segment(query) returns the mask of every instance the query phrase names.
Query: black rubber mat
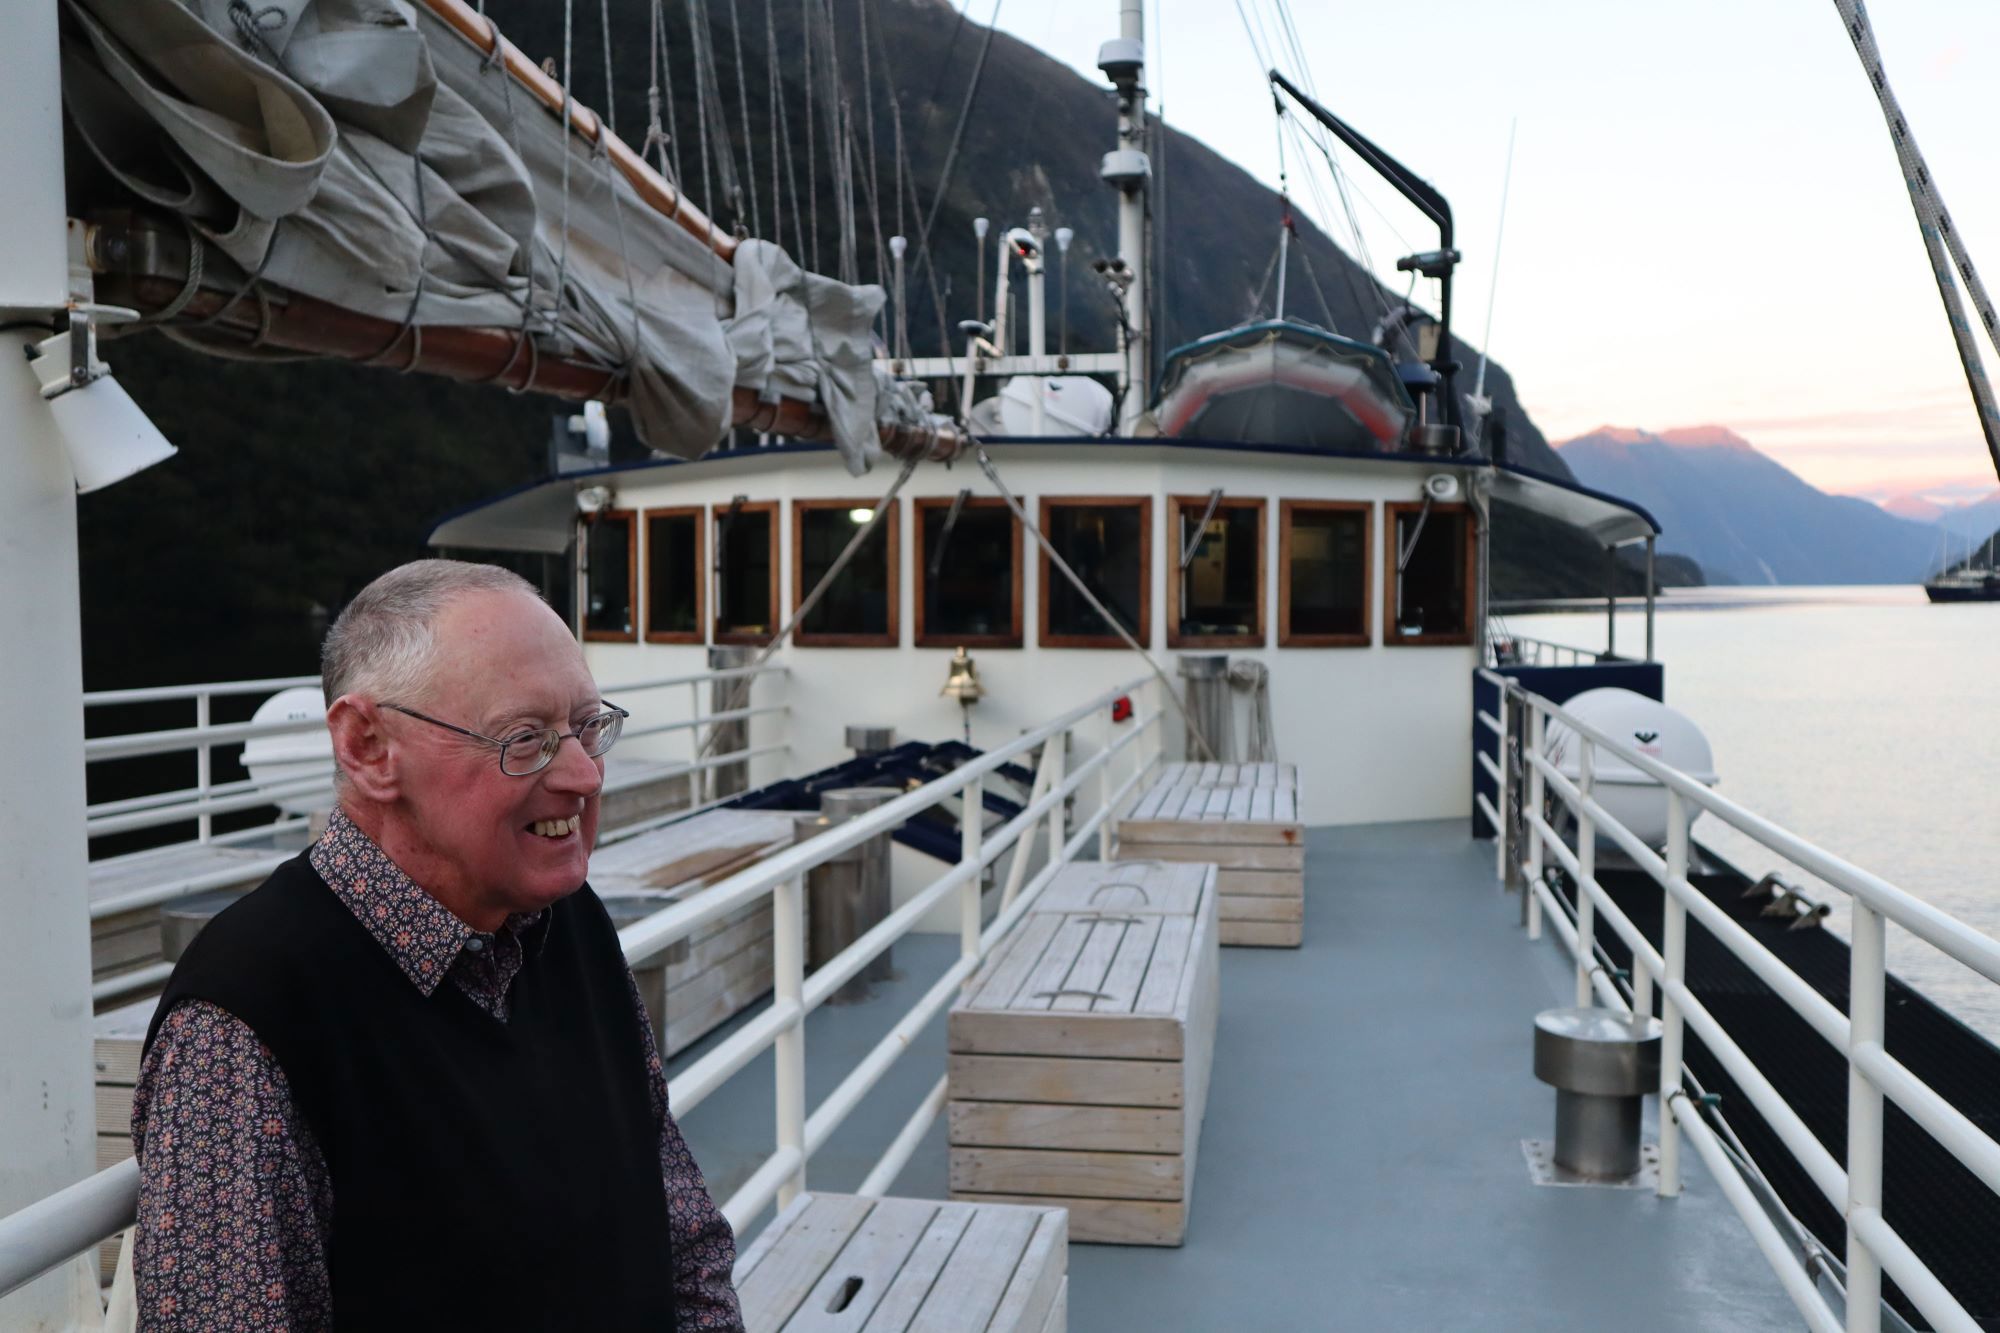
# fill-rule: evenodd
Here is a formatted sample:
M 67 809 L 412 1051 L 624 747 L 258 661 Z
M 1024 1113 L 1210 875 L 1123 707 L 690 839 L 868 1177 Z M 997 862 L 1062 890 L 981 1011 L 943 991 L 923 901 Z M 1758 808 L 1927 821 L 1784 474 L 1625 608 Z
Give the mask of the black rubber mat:
M 1886 1103 L 1884 1217 L 1984 1328 L 2000 1330 L 2000 1199 L 1900 1110 Z M 1686 984 L 1838 1161 L 1846 1162 L 1846 1060 L 1697 921 L 1689 918 Z M 1892 975 L 1887 983 L 1886 1044 L 1888 1051 L 1988 1134 L 2000 1137 L 2000 1049 Z M 1686 1042 L 1686 1061 L 1706 1090 L 1721 1095 L 1721 1111 L 1791 1212 L 1835 1255 L 1845 1252 L 1845 1230 L 1839 1208 L 1828 1201 L 1691 1031 Z M 1849 994 L 1849 949 L 1845 940 L 1823 928 L 1788 929 L 1784 922 L 1760 915 L 1767 898 L 1744 899 L 1748 879 L 1727 871 L 1693 876 L 1692 882 L 1790 968 L 1845 1013 Z M 1660 943 L 1663 909 L 1661 888 L 1640 870 L 1600 869 L 1598 882 L 1655 946 Z M 1630 968 L 1629 952 L 1611 929 L 1600 925 L 1597 935 L 1619 967 Z M 1889 1298 L 1914 1327 L 1927 1327 L 1901 1293 L 1885 1285 Z

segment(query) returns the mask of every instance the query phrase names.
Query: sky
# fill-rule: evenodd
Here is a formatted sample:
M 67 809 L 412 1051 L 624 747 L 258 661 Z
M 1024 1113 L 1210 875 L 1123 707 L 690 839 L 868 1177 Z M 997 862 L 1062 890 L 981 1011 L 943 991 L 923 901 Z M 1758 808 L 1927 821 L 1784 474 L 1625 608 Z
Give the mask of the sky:
M 1454 330 L 1477 345 L 1487 322 L 1510 124 L 1518 126 L 1489 342 L 1535 420 L 1553 441 L 1609 424 L 1656 429 L 1724 423 L 1822 489 L 1860 492 L 1995 481 L 1884 121 L 1832 0 L 1543 0 L 1499 5 L 1490 0 L 1290 0 L 1291 16 L 1321 101 L 1442 190 L 1452 203 L 1461 251 Z M 1989 284 L 2000 288 L 2000 172 L 1995 172 L 1993 87 L 2000 72 L 2000 4 L 1990 0 L 1883 0 L 1869 9 L 1892 85 L 1954 220 Z M 1168 121 L 1276 186 L 1278 150 L 1271 107 L 1243 14 L 1275 45 L 1279 1 L 1192 0 L 1147 0 L 1149 84 Z M 998 26 L 1094 78 L 1097 46 L 1118 32 L 1116 0 L 1000 0 Z M 1355 170 L 1356 212 L 1376 271 L 1401 289 L 1394 258 L 1436 245 L 1436 232 L 1382 180 Z M 1320 215 L 1289 149 L 1295 201 L 1352 253 L 1346 220 Z M 972 20 L 988 21 L 993 0 L 970 0 Z

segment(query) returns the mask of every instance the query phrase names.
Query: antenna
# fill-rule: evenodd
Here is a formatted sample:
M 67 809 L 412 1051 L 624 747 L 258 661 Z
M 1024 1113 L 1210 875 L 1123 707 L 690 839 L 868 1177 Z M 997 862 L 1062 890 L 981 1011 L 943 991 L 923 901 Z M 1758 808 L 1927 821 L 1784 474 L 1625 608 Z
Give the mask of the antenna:
M 1510 121 L 1510 132 L 1503 178 L 1503 186 L 1493 259 L 1493 269 L 1489 289 L 1489 300 L 1481 343 L 1480 360 L 1472 396 L 1476 400 L 1482 400 L 1489 353 L 1493 317 L 1511 178 L 1511 170 L 1518 124 L 1518 115 Z

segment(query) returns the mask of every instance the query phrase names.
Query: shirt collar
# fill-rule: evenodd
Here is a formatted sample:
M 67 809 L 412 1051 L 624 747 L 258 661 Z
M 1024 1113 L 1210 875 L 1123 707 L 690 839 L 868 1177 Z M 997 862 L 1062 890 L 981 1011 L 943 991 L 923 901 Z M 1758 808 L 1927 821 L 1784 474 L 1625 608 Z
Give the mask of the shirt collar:
M 309 863 L 426 998 L 433 993 L 466 948 L 479 934 L 414 881 L 338 807 L 334 808 L 325 832 L 308 853 Z M 501 932 L 523 935 L 546 918 L 546 912 L 513 914 L 502 924 Z

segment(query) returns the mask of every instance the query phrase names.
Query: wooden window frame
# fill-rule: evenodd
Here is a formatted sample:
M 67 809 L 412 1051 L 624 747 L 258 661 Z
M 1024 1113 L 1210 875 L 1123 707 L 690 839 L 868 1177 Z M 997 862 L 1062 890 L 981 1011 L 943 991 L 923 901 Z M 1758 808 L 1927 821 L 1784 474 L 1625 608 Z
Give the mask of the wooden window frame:
M 1009 513 L 1011 537 L 1011 628 L 1007 634 L 964 635 L 933 635 L 928 632 L 925 619 L 929 553 L 926 546 L 926 516 L 933 511 L 949 511 L 956 497 L 913 497 L 913 586 L 914 644 L 918 647 L 981 647 L 1020 648 L 1023 644 L 1024 603 L 1023 525 L 1013 517 L 1006 500 L 996 497 L 968 497 L 962 511 L 1001 512 Z
M 886 529 L 887 603 L 887 629 L 880 633 L 831 633 L 806 631 L 802 620 L 794 630 L 791 639 L 801 647 L 900 647 L 899 523 L 901 503 L 893 500 L 881 526 Z M 791 505 L 793 615 L 810 590 L 805 584 L 803 566 L 803 524 L 806 513 L 831 510 L 874 509 L 882 504 L 881 496 L 838 499 L 794 499 Z
M 584 604 L 579 618 L 584 642 L 637 643 L 644 610 L 639 582 L 639 559 L 640 529 L 636 519 L 637 511 L 630 509 L 604 509 L 582 520 L 580 540 L 587 544 L 584 556 L 586 571 L 583 592 Z M 630 620 L 632 628 L 629 632 L 589 629 L 589 558 L 587 548 L 592 528 L 597 524 L 609 521 L 623 521 L 627 531 L 628 594 L 631 599 Z
M 769 538 L 768 620 L 772 628 L 769 633 L 757 634 L 723 629 L 718 623 L 722 602 L 719 596 L 712 599 L 709 624 L 712 642 L 719 645 L 761 645 L 770 642 L 780 624 L 780 506 L 778 501 L 745 502 L 735 510 L 739 514 L 763 513 L 770 515 Z M 705 580 L 717 578 L 723 549 L 717 529 L 728 516 L 731 508 L 726 504 L 711 505 L 710 530 L 712 561 L 705 571 Z
M 640 523 L 645 545 L 641 566 L 646 576 L 643 602 L 644 642 L 667 644 L 701 644 L 705 642 L 707 599 L 706 595 L 710 572 L 707 559 L 706 505 L 653 508 L 641 511 Z M 690 631 L 654 630 L 651 621 L 653 606 L 651 574 L 652 523 L 654 519 L 690 518 L 694 519 L 694 563 L 695 629 Z
M 1196 635 L 1181 632 L 1181 515 L 1190 508 L 1198 518 L 1207 508 L 1210 496 L 1167 496 L 1167 529 L 1171 538 L 1166 560 L 1167 646 L 1173 648 L 1265 647 L 1266 637 L 1266 513 L 1269 506 L 1263 497 L 1233 497 L 1222 495 L 1216 511 L 1218 516 L 1229 510 L 1254 509 L 1256 516 L 1256 536 L 1255 602 L 1252 633 L 1244 634 Z
M 1464 515 L 1465 531 L 1465 614 L 1463 630 L 1459 633 L 1406 636 L 1398 631 L 1393 617 L 1399 576 L 1395 556 L 1398 522 L 1400 515 L 1419 513 L 1425 508 L 1423 502 L 1386 502 L 1384 506 L 1384 568 L 1383 643 L 1387 646 L 1439 647 L 1468 646 L 1473 642 L 1473 620 L 1476 614 L 1475 580 L 1477 572 L 1478 522 L 1469 505 L 1464 502 L 1431 504 L 1432 519 L 1444 514 Z
M 1367 647 L 1373 644 L 1373 501 L 1284 500 L 1279 501 L 1278 604 L 1278 647 Z M 1361 566 L 1361 632 L 1357 634 L 1323 634 L 1292 631 L 1292 555 L 1293 521 L 1296 513 L 1353 512 L 1362 514 Z
M 1140 514 L 1139 623 L 1133 634 L 1142 646 L 1151 647 L 1150 628 L 1153 537 L 1153 497 L 1146 495 L 1043 496 L 1039 503 L 1039 524 L 1043 533 L 1049 532 L 1052 512 L 1057 508 L 1136 507 Z M 1038 644 L 1044 648 L 1126 649 L 1125 641 L 1114 633 L 1095 635 L 1051 634 L 1049 620 L 1051 579 L 1064 577 L 1054 570 L 1046 550 L 1039 550 L 1038 581 Z

